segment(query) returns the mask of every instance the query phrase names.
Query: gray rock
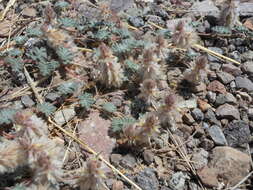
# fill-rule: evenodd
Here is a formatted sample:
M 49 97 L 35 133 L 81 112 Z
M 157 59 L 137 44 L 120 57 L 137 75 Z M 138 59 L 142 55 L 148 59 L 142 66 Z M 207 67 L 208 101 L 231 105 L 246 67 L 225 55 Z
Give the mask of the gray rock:
M 158 190 L 159 188 L 159 182 L 155 174 L 155 173 L 154 169 L 150 168 L 145 168 L 145 169 L 138 173 L 136 177 L 135 178 L 136 183 L 144 190 Z
M 223 94 L 219 94 L 216 99 L 215 104 L 217 106 L 219 106 L 225 104 L 227 100 L 225 95 Z
M 244 143 L 248 143 L 250 140 L 250 132 L 249 127 L 247 123 L 241 120 L 237 121 L 234 121 L 229 123 L 225 128 L 224 133 L 225 135 L 229 146 L 235 147 L 243 145 Z
M 249 74 L 253 74 L 253 61 L 248 61 L 244 63 L 242 67 L 242 71 Z
M 247 110 L 249 119 L 251 119 L 252 121 L 253 117 L 253 108 L 250 108 Z
M 196 169 L 199 169 L 205 166 L 206 164 L 207 166 L 208 161 L 208 157 L 209 153 L 205 150 L 203 148 L 199 148 L 197 152 L 193 153 L 191 160 L 192 162 L 193 160 L 193 164 Z
M 211 110 L 213 109 L 208 109 L 206 113 L 205 114 L 205 121 L 207 121 L 211 123 L 212 124 L 220 125 L 220 123 L 217 119 L 215 113 Z
M 194 108 L 196 109 L 193 109 L 191 113 L 192 113 L 193 118 L 197 121 L 202 121 L 204 119 L 204 115 L 202 111 L 198 108 Z
M 232 51 L 234 52 L 229 53 L 229 57 L 239 62 L 241 62 L 241 57 L 240 52 L 236 51 Z
M 238 67 L 232 64 L 224 64 L 222 67 L 222 69 L 223 71 L 231 74 L 236 77 L 237 76 L 241 75 L 242 74 L 242 70 L 241 72 L 240 67 Z
M 236 104 L 237 103 L 237 99 L 232 95 L 234 94 L 228 93 L 225 94 L 226 100 L 226 102 L 232 104 Z
M 187 178 L 188 180 L 190 177 L 182 172 L 177 172 L 173 174 L 169 182 L 169 185 L 172 189 L 177 190 L 183 190 L 185 186 L 185 182 Z
M 24 106 L 29 108 L 30 107 L 34 106 L 35 104 L 35 102 L 29 97 L 31 96 L 25 95 L 21 97 L 21 101 L 24 105 Z
M 122 159 L 122 155 L 120 154 L 111 154 L 110 156 L 110 160 L 113 165 L 116 166 L 120 166 L 120 160 Z
M 225 137 L 220 127 L 216 125 L 211 126 L 208 130 L 209 134 L 214 142 L 216 143 L 214 144 L 221 145 L 227 145 L 227 142 Z
M 229 83 L 235 79 L 235 77 L 229 73 L 225 72 L 217 72 L 217 76 L 220 81 L 224 84 L 228 84 Z
M 21 101 L 14 101 L 13 103 L 12 101 L 11 108 L 14 109 L 18 109 L 16 110 L 20 109 L 23 109 L 24 107 L 24 106 Z
M 213 51 L 222 55 L 223 54 L 223 50 L 221 48 L 215 47 L 208 47 L 208 49 Z M 215 62 L 215 61 L 219 62 L 220 60 L 217 58 L 213 56 L 209 55 L 208 56 L 208 60 L 211 62 Z
M 233 89 L 237 88 L 236 87 L 236 85 L 235 81 L 232 81 L 230 84 L 230 88 Z
M 144 22 L 142 18 L 140 17 L 133 16 L 129 18 L 129 21 L 131 25 L 134 25 L 132 26 L 139 28 L 137 27 L 141 27 L 144 26 Z
M 134 155 L 130 154 L 125 154 L 127 155 L 124 155 L 120 161 L 120 164 L 123 168 L 132 169 L 136 166 L 137 162 L 137 161 Z
M 241 55 L 243 61 L 253 60 L 253 51 L 250 50 L 246 52 Z
M 52 102 L 55 101 L 58 97 L 59 99 L 60 95 L 56 93 L 48 93 L 45 98 L 47 98 L 45 99 Z
M 55 112 L 54 117 L 55 122 L 59 125 L 62 125 L 66 123 L 73 118 L 76 114 L 75 110 L 73 109 L 75 108 L 65 108 L 67 109 L 60 110 Z
M 208 91 L 206 96 L 208 100 L 210 103 L 214 103 L 216 99 L 216 93 L 212 92 L 213 91 Z
M 146 163 L 146 164 L 150 165 L 154 160 L 154 153 L 150 150 L 144 150 L 143 155 L 144 160 Z
M 235 79 L 236 87 L 239 89 L 243 89 L 249 91 L 253 91 L 253 85 L 252 81 L 245 77 L 236 77 Z
M 216 111 L 216 114 L 219 118 L 224 119 L 222 118 L 229 119 L 240 119 L 240 114 L 238 110 L 239 109 L 237 109 L 233 106 L 229 104 L 226 103 L 226 104 L 219 106 Z
M 221 68 L 221 64 L 216 62 L 212 62 L 209 60 L 211 62 L 210 65 L 210 70 L 215 71 L 219 71 Z M 211 55 L 210 57 L 212 57 Z

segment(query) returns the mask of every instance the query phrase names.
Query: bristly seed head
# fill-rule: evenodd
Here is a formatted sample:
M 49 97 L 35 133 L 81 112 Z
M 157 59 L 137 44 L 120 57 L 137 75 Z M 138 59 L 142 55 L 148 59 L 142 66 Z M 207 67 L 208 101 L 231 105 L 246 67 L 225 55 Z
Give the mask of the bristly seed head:
M 170 94 L 166 96 L 165 99 L 165 105 L 169 108 L 171 108 L 175 105 L 177 98 L 175 94 Z
M 103 43 L 99 46 L 100 54 L 100 58 L 103 59 L 110 57 L 112 57 L 112 52 L 108 46 L 104 43 Z

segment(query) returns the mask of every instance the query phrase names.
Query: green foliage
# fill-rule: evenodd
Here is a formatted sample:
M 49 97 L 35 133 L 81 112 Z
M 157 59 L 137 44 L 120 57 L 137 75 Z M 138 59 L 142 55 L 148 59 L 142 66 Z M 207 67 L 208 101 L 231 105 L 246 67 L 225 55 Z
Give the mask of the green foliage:
M 78 84 L 75 82 L 73 82 L 69 81 L 71 82 L 66 82 L 60 85 L 57 89 L 60 95 L 64 94 L 65 95 L 74 93 L 78 87 Z
M 230 28 L 222 26 L 215 26 L 214 28 L 213 26 L 211 30 L 216 33 L 221 34 L 231 34 L 232 32 Z
M 26 190 L 27 188 L 23 185 L 21 184 L 20 184 L 16 185 L 16 186 L 11 189 L 13 190 Z
M 10 124 L 13 120 L 13 118 L 14 116 L 17 111 L 18 110 L 8 108 L 4 108 L 0 110 L 0 125 L 5 123 L 6 124 Z
M 14 42 L 15 41 L 17 45 L 21 45 L 25 44 L 25 43 L 28 39 L 28 37 L 24 35 L 22 36 L 18 36 L 14 38 Z
M 26 53 L 26 55 L 35 61 L 38 61 L 43 63 L 47 61 L 47 57 L 48 57 L 47 53 L 46 48 L 42 47 L 41 48 L 35 47 L 35 48 Z
M 41 112 L 44 113 L 47 117 L 51 115 L 52 113 L 56 111 L 56 107 L 53 105 L 47 102 L 40 104 L 37 105 L 37 109 Z
M 115 112 L 117 110 L 116 106 L 112 103 L 110 102 L 108 102 L 102 105 L 103 110 L 104 110 L 111 113 Z
M 113 28 L 112 32 L 118 35 L 122 38 L 130 38 L 131 37 L 131 33 L 128 29 L 122 28 Z
M 38 37 L 42 36 L 43 33 L 42 32 L 39 28 L 28 28 L 26 32 L 27 32 L 27 36 L 30 37 Z
M 12 49 L 9 51 L 8 50 L 8 55 L 14 57 L 20 56 L 24 53 L 20 50 L 21 49 L 16 48 Z
M 74 19 L 67 17 L 62 17 L 64 18 L 61 18 L 58 20 L 60 24 L 61 22 L 61 26 L 62 25 L 65 27 L 74 27 L 78 24 L 77 23 Z
M 94 36 L 95 39 L 102 40 L 106 40 L 110 38 L 111 37 L 111 33 L 107 30 L 103 29 L 102 30 L 98 30 L 96 34 Z
M 79 102 L 82 107 L 84 107 L 87 111 L 95 101 L 92 95 L 93 94 L 88 93 L 84 93 L 84 94 L 79 96 L 78 99 L 79 97 Z
M 116 117 L 114 118 L 113 119 L 111 125 L 113 133 L 114 132 L 119 132 L 126 126 L 134 123 L 137 121 L 134 118 L 130 117 L 124 117 L 122 118 Z
M 37 66 L 42 76 L 46 76 L 50 75 L 53 71 L 55 71 L 56 68 L 59 67 L 60 64 L 58 64 L 60 63 L 54 60 L 50 61 L 37 63 L 39 64 Z
M 130 69 L 131 71 L 136 72 L 139 70 L 140 66 L 132 61 L 133 60 L 127 60 L 123 63 L 125 63 L 127 69 Z
M 10 64 L 11 67 L 13 71 L 17 72 L 21 72 L 23 68 L 24 65 L 23 61 L 20 57 L 16 58 L 11 57 L 7 57 L 4 59 L 6 63 Z
M 69 64 L 70 64 L 74 57 L 74 54 L 66 48 L 65 47 L 61 47 L 59 48 L 58 48 L 56 52 L 59 57 L 59 58 L 62 62 L 64 65 Z
M 64 1 L 57 1 L 55 4 L 56 9 L 57 8 L 61 8 L 62 9 L 67 8 L 70 4 L 68 2 Z

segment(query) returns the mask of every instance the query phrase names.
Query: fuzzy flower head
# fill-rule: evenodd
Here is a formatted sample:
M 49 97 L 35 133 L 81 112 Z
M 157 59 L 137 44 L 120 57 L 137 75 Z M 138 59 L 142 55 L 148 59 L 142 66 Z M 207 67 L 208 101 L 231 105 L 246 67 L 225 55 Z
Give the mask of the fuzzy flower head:
M 234 27 L 239 20 L 239 11 L 237 9 L 239 1 L 231 0 L 227 0 L 227 2 L 223 4 L 222 9 L 220 15 L 220 24 L 227 27 L 232 28 Z
M 194 31 L 187 32 L 185 29 L 185 23 L 182 21 L 180 21 L 175 28 L 174 32 L 172 36 L 172 41 L 174 45 L 178 48 L 186 49 L 191 47 L 192 45 L 196 44 L 199 39 L 197 35 Z
M 80 190 L 104 190 L 104 183 L 103 181 L 105 177 L 106 179 L 105 173 L 105 169 L 102 165 L 102 163 L 97 159 L 99 158 L 89 158 L 86 162 L 83 172 L 80 178 L 79 179 Z
M 185 74 L 185 80 L 189 82 L 190 84 L 194 85 L 198 85 L 201 81 L 201 71 L 204 71 L 208 62 L 207 58 L 205 57 L 207 56 L 201 56 L 196 59 L 194 68 L 190 71 L 187 71 Z
M 121 86 L 123 82 L 124 77 L 123 70 L 120 63 L 118 61 L 116 56 L 115 58 L 112 54 L 110 49 L 104 44 L 102 44 L 99 48 L 101 53 L 100 58 L 98 61 L 98 69 L 100 73 L 99 81 L 106 86 L 110 88 L 113 87 L 117 87 L 117 88 Z
M 146 79 L 146 81 L 145 79 L 141 85 L 140 90 L 141 91 L 139 95 L 138 94 L 138 98 L 142 99 L 143 100 L 148 104 L 151 104 L 155 99 L 156 94 L 158 91 L 157 86 L 155 81 L 151 79 Z

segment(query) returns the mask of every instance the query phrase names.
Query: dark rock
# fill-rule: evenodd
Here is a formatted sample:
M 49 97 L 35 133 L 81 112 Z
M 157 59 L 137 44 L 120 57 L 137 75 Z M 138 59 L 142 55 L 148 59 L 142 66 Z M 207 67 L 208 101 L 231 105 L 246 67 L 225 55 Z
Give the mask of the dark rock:
M 239 62 L 241 62 L 241 56 L 240 52 L 236 51 L 232 51 L 234 52 L 229 53 L 229 57 Z
M 21 101 L 24 105 L 24 106 L 29 108 L 35 105 L 35 102 L 29 97 L 31 96 L 25 95 L 21 97 Z
M 234 76 L 229 73 L 225 72 L 217 72 L 217 76 L 220 81 L 224 84 L 228 84 L 229 83 L 235 79 Z
M 225 135 L 229 146 L 236 147 L 240 146 L 245 143 L 248 143 L 250 140 L 250 136 L 251 136 L 248 124 L 245 122 L 240 120 L 238 121 L 234 121 L 229 123 L 225 128 L 224 133 Z
M 196 125 L 194 126 L 195 132 L 194 133 L 194 137 L 198 138 L 202 137 L 205 133 L 203 126 L 202 126 L 198 125 Z M 202 124 L 206 122 L 204 122 L 201 124 L 204 125 Z
M 152 22 L 156 24 L 161 26 L 165 25 L 165 23 L 162 19 L 161 17 L 154 15 L 147 15 L 146 18 L 147 21 Z
M 210 151 L 214 146 L 214 142 L 211 140 L 206 138 L 202 138 L 201 140 L 200 147 L 204 148 L 205 150 Z
M 220 145 L 227 145 L 227 142 L 225 137 L 220 127 L 216 125 L 211 126 L 208 130 L 208 132 L 212 139 L 215 143 L 215 144 Z
M 145 24 L 142 18 L 140 17 L 133 16 L 129 18 L 129 21 L 132 26 L 133 24 L 133 26 L 138 28 L 139 27 L 145 26 L 143 25 Z
M 136 183 L 144 190 L 158 190 L 159 188 L 159 182 L 155 174 L 155 173 L 154 169 L 150 168 L 145 168 L 145 169 L 138 173 L 136 177 L 135 178 Z
M 242 67 L 242 71 L 249 74 L 253 74 L 253 61 L 248 61 L 244 63 Z
M 197 121 L 202 121 L 204 119 L 204 115 L 202 111 L 198 108 L 194 108 L 196 109 L 193 109 L 191 113 L 192 113 L 193 118 Z
M 242 77 L 236 77 L 235 79 L 236 87 L 239 89 L 243 89 L 249 91 L 253 91 L 253 85 L 252 81 L 245 77 L 244 78 Z
M 154 161 L 154 153 L 150 150 L 144 150 L 143 155 L 144 160 L 148 166 L 149 165 Z
M 219 118 L 224 119 L 222 118 L 229 119 L 240 119 L 240 114 L 238 110 L 239 109 L 237 109 L 233 106 L 229 104 L 226 103 L 226 104 L 219 106 L 216 111 L 216 114 Z
M 207 121 L 211 123 L 211 124 L 215 124 L 220 125 L 220 122 L 216 119 L 216 115 L 215 114 L 212 110 L 213 109 L 208 109 L 206 113 L 205 114 L 205 121 Z

